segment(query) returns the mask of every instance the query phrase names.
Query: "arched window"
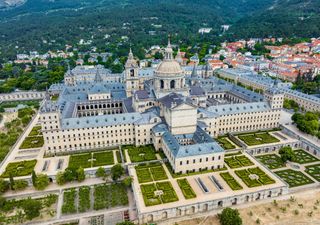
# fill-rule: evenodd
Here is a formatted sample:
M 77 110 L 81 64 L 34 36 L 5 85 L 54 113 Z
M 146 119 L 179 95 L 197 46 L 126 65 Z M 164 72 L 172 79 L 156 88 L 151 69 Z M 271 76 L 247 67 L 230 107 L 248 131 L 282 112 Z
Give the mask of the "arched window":
M 164 81 L 162 80 L 160 80 L 160 89 L 163 89 L 164 87 Z
M 130 76 L 133 77 L 134 77 L 134 69 L 131 69 L 130 72 Z
M 175 88 L 175 80 L 171 80 L 173 81 L 170 81 L 170 88 L 173 89 Z

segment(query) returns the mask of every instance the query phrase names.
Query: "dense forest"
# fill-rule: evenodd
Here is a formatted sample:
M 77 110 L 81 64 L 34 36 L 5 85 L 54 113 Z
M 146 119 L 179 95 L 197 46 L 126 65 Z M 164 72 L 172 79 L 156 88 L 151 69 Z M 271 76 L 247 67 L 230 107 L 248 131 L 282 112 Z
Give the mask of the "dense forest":
M 144 49 L 156 44 L 165 44 L 168 33 L 172 35 L 173 42 L 182 45 L 194 45 L 205 42 L 218 43 L 223 40 L 244 37 L 256 37 L 273 35 L 278 36 L 285 35 L 308 36 L 320 35 L 319 23 L 319 0 L 309 1 L 303 5 L 303 12 L 300 7 L 305 1 L 292 0 L 288 1 L 260 0 L 214 0 L 210 1 L 204 0 L 57 0 L 53 1 L 45 0 L 28 0 L 24 5 L 8 10 L 0 10 L 0 52 L 2 60 L 13 59 L 17 52 L 21 53 L 36 50 L 43 52 L 50 50 L 63 49 L 66 44 L 71 44 L 84 51 L 90 49 L 91 46 L 96 46 L 101 51 L 116 47 L 132 45 L 135 51 L 142 53 Z M 202 27 L 209 27 L 213 28 L 210 34 L 199 35 L 198 29 Z M 227 33 L 222 33 L 221 25 L 230 23 L 231 27 Z M 91 45 L 77 45 L 81 39 L 87 41 L 92 39 Z M 304 17 L 300 22 L 297 15 Z

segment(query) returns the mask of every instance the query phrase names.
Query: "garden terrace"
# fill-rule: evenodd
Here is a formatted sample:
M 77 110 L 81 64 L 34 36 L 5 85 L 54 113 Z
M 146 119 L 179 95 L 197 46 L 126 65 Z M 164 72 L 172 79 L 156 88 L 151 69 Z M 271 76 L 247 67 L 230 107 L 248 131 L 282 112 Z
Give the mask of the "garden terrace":
M 150 206 L 157 205 L 163 203 L 167 203 L 174 202 L 179 200 L 175 191 L 172 185 L 169 181 L 164 181 L 166 182 L 160 182 L 149 184 L 147 184 L 141 185 L 141 189 L 144 201 L 146 206 Z
M 222 172 L 224 173 L 220 173 L 220 175 L 232 190 L 240 190 L 244 188 L 236 181 L 236 179 L 228 172 Z
M 168 179 L 168 177 L 161 163 L 151 163 L 146 165 L 142 164 L 141 164 L 135 167 L 139 183 L 144 183 L 148 182 L 164 180 Z
M 196 197 L 196 195 L 194 191 L 190 185 L 187 179 L 185 178 L 181 179 L 177 179 L 177 182 L 183 194 L 186 199 L 191 199 Z
M 219 137 L 216 139 L 223 149 L 224 148 L 225 150 L 229 150 L 237 148 L 235 147 L 237 146 L 226 137 Z
M 320 182 L 320 164 L 315 164 L 317 165 L 312 165 L 304 167 L 306 168 L 305 172 L 307 173 L 318 181 Z
M 250 166 L 255 164 L 249 159 L 249 158 L 244 155 L 239 155 L 237 156 L 225 157 L 224 160 L 225 162 L 231 169 L 245 167 Z
M 267 154 L 265 155 L 259 155 L 255 157 L 261 162 L 261 163 L 265 165 L 270 169 L 276 169 L 280 168 L 285 167 L 285 165 L 279 156 L 275 154 Z
M 112 184 L 110 185 L 106 184 L 100 185 L 96 185 L 94 188 L 94 210 L 98 210 L 103 209 L 119 206 L 123 206 L 128 204 L 128 199 L 126 187 L 122 184 L 121 183 L 117 184 Z
M 271 135 L 267 132 L 259 132 L 261 133 L 257 133 L 243 134 L 236 136 L 246 144 L 246 145 L 251 146 L 266 144 L 280 142 L 280 140 Z
M 80 168 L 78 167 L 87 168 L 96 167 L 108 165 L 113 165 L 114 163 L 114 159 L 113 150 L 108 150 L 110 151 L 92 152 L 88 153 L 78 154 L 71 155 L 69 159 L 69 163 L 68 167 L 71 168 Z
M 249 188 L 256 187 L 258 186 L 272 184 L 276 182 L 271 178 L 264 172 L 261 169 L 257 167 L 255 168 L 251 168 L 243 170 L 236 170 L 235 173 Z
M 297 150 L 294 150 L 295 157 L 294 162 L 301 164 L 305 164 L 319 161 L 319 159 L 318 159 L 309 153 L 301 149 Z
M 300 186 L 315 183 L 310 178 L 305 175 L 300 171 L 290 170 L 292 169 L 288 169 L 284 170 L 276 171 L 275 174 L 276 174 L 288 184 L 290 188 Z
M 37 160 L 28 160 L 30 161 L 25 161 L 15 162 L 9 163 L 6 168 L 4 174 L 3 172 L 2 177 L 7 178 L 12 174 L 13 177 L 24 176 L 30 175 L 34 169 L 35 166 L 37 162 Z
M 24 149 L 39 148 L 43 146 L 44 142 L 43 136 L 29 136 L 27 137 L 26 137 L 20 146 L 20 149 Z
M 129 146 L 125 146 L 121 147 L 128 150 L 128 154 L 130 158 L 131 162 L 140 162 L 156 160 L 156 153 L 154 148 L 153 145 L 139 146 L 135 146 L 131 145 Z

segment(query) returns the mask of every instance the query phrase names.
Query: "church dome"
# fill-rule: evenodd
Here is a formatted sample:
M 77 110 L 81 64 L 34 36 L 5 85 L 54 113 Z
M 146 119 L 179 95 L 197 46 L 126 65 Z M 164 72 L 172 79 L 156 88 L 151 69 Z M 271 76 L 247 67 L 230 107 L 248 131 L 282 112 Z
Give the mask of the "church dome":
M 183 73 L 183 69 L 182 71 L 180 64 L 177 61 L 173 60 L 167 61 L 165 60 L 157 67 L 156 72 L 158 74 L 171 75 L 169 74 L 175 75 Z
M 180 65 L 173 57 L 173 51 L 171 47 L 170 41 L 169 40 L 167 48 L 165 48 L 165 55 L 164 59 L 157 68 L 155 72 L 158 76 L 164 75 L 162 76 L 168 76 L 172 75 L 173 76 L 181 74 L 183 74 L 183 71 Z

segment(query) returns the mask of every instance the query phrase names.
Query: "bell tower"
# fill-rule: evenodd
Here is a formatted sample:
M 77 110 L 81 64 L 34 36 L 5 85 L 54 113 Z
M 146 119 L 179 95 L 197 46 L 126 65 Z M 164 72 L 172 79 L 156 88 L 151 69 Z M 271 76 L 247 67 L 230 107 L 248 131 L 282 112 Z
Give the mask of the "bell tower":
M 127 97 L 131 97 L 134 91 L 139 90 L 139 75 L 138 77 L 139 69 L 138 64 L 136 60 L 134 58 L 131 48 L 130 49 L 128 57 L 128 58 L 125 64 L 125 75 L 126 87 L 126 91 Z

